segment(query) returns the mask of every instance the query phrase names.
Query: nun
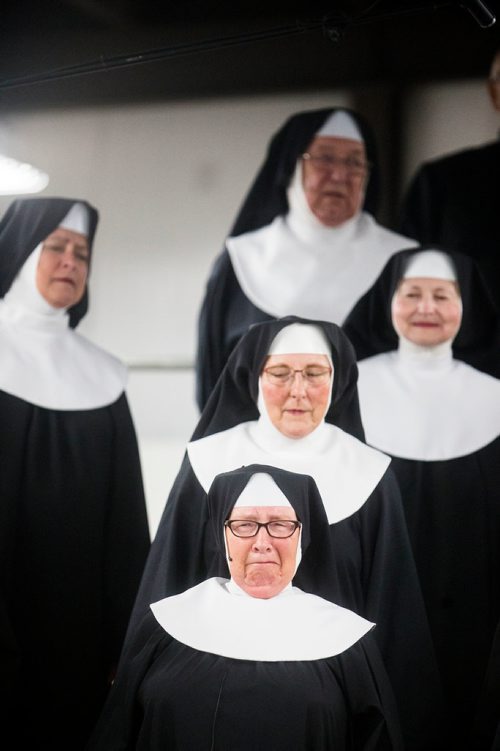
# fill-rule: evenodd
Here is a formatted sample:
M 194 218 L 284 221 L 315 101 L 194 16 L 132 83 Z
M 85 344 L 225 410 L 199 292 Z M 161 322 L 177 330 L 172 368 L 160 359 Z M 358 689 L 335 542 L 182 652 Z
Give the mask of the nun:
M 221 558 L 225 559 L 225 576 L 211 578 L 181 593 L 153 603 L 136 632 L 128 652 L 123 655 L 111 693 L 87 751 L 178 750 L 192 749 L 225 750 L 320 751 L 388 751 L 402 748 L 390 685 L 371 633 L 373 623 L 317 594 L 333 590 L 320 568 L 332 555 L 328 521 L 313 478 L 263 465 L 251 465 L 215 477 L 207 497 L 208 517 Z
M 2 655 L 7 656 L 9 682 L 6 723 L 17 748 L 83 749 L 101 709 L 116 665 L 150 542 L 137 442 L 125 392 L 126 370 L 121 362 L 73 330 L 87 311 L 89 270 L 98 212 L 85 201 L 62 198 L 20 199 L 11 204 L 0 223 L 0 470 L 1 633 Z
M 198 406 L 202 409 L 235 344 L 252 323 L 292 315 L 341 323 L 353 304 L 369 287 L 393 252 L 416 243 L 379 225 L 374 218 L 379 177 L 373 135 L 365 120 L 350 110 L 329 108 L 298 113 L 288 119 L 271 140 L 267 155 L 237 215 L 222 252 L 215 260 L 199 315 L 196 385 Z
M 334 562 L 326 572 L 335 587 L 335 602 L 377 623 L 375 636 L 398 700 L 403 730 L 410 749 L 431 749 L 440 691 L 426 616 L 408 536 L 398 487 L 392 472 L 389 457 L 363 444 L 356 383 L 357 369 L 354 352 L 347 338 L 336 325 L 290 317 L 253 325 L 234 349 L 198 423 L 165 507 L 142 580 L 131 623 L 137 622 L 153 600 L 180 592 L 221 571 L 225 564 L 207 532 L 207 494 L 215 475 L 249 463 L 272 464 L 283 469 L 311 475 L 315 479 L 325 507 L 335 552 Z
M 470 732 L 500 610 L 500 381 L 489 373 L 497 370 L 500 351 L 497 315 L 473 260 L 458 253 L 425 247 L 396 254 L 389 262 L 374 285 L 356 305 L 346 321 L 345 330 L 361 347 L 369 341 L 380 350 L 359 362 L 359 399 L 367 443 L 393 457 L 392 465 L 400 485 L 410 534 L 454 732 L 451 749 L 473 749 Z

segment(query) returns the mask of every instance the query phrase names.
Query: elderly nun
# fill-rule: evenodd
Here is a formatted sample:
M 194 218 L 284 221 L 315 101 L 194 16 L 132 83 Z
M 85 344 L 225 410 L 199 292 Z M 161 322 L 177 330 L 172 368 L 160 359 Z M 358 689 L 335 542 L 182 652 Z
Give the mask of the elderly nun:
M 325 512 L 313 478 L 263 465 L 252 465 L 216 476 L 207 497 L 209 524 L 225 569 L 221 577 L 211 578 L 181 593 L 153 603 L 144 616 L 120 662 L 117 678 L 87 751 L 130 751 L 137 749 L 184 751 L 188 749 L 296 751 L 390 751 L 402 748 L 391 688 L 371 633 L 373 623 L 321 596 L 335 591 L 326 574 L 332 550 Z
M 434 247 L 424 247 L 395 254 L 374 284 L 349 315 L 345 329 L 361 353 L 372 353 L 359 362 L 359 394 L 362 418 L 368 443 L 393 457 L 392 465 L 400 485 L 410 534 L 450 714 L 449 748 L 459 749 L 477 748 L 470 732 L 494 634 L 500 615 L 500 381 L 491 374 L 498 370 L 500 358 L 499 318 L 473 258 Z
M 380 226 L 373 217 L 378 189 L 378 168 L 373 135 L 363 118 L 350 110 L 329 108 L 298 113 L 287 120 L 271 140 L 267 155 L 234 222 L 222 252 L 214 262 L 199 317 L 197 364 L 197 401 L 202 409 L 235 344 L 252 323 L 290 315 L 341 323 L 354 303 L 368 288 L 392 253 L 415 242 Z
M 0 542 L 2 594 L 2 654 L 8 656 L 9 688 L 5 721 L 17 748 L 82 749 L 100 711 L 116 666 L 128 619 L 150 543 L 137 442 L 125 392 L 126 370 L 122 363 L 74 330 L 87 310 L 89 270 L 98 212 L 85 201 L 62 198 L 38 198 L 14 201 L 0 222 Z
M 218 575 L 224 563 L 207 531 L 207 494 L 215 475 L 251 463 L 272 464 L 283 469 L 312 475 L 318 487 L 327 515 L 335 558 L 322 566 L 335 588 L 334 601 L 377 623 L 376 640 L 395 691 L 408 748 L 423 751 L 438 747 L 435 724 L 440 722 L 440 690 L 426 615 L 409 540 L 399 490 L 386 455 L 364 444 L 357 394 L 357 369 L 354 352 L 345 334 L 334 324 L 290 317 L 253 325 L 236 346 L 200 418 L 171 491 L 148 559 L 131 622 L 137 622 L 154 599 L 177 593 L 213 574 Z

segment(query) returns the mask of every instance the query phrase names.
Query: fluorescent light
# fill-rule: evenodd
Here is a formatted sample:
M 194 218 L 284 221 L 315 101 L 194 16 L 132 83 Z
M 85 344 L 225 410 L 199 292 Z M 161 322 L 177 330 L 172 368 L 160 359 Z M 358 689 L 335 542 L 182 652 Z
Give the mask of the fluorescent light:
M 48 175 L 27 163 L 22 163 L 14 159 L 0 155 L 0 195 L 16 195 L 21 194 L 38 193 L 48 185 L 49 179 Z

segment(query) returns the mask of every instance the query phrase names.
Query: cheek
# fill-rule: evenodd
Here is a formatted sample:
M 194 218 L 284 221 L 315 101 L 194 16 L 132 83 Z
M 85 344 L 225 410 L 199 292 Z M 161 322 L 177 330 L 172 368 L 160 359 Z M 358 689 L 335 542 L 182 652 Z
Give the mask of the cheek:
M 282 389 L 263 383 L 261 389 L 264 403 L 269 414 L 270 414 L 279 410 L 284 402 L 286 397 L 286 389 Z
M 311 398 L 311 396 L 309 393 L 309 398 L 311 402 L 314 414 L 314 419 L 321 420 L 325 416 L 327 409 L 329 401 L 330 395 L 330 385 L 325 385 Z

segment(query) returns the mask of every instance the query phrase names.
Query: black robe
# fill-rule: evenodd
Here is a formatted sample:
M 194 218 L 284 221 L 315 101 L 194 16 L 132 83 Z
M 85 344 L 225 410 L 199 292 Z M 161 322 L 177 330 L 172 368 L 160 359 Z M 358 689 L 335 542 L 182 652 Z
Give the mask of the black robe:
M 421 582 L 450 718 L 449 748 L 467 750 L 478 748 L 472 729 L 475 714 L 480 708 L 480 691 L 485 679 L 495 629 L 500 616 L 500 437 L 488 445 L 466 456 L 440 461 L 420 461 L 394 457 L 392 464 L 401 488 L 410 537 Z
M 81 749 L 99 715 L 118 657 L 149 546 L 149 536 L 136 438 L 125 394 L 109 406 L 90 410 L 58 411 L 38 407 L 0 391 L 0 464 L 1 529 L 0 536 L 2 589 L 6 603 L 8 632 L 3 631 L 2 644 L 11 644 L 17 669 L 12 670 L 10 692 L 11 712 L 6 721 L 20 748 Z
M 437 243 L 452 250 L 457 250 L 474 258 L 483 272 L 485 280 L 496 302 L 500 307 L 500 224 L 498 220 L 500 209 L 500 142 L 496 141 L 479 147 L 468 149 L 427 162 L 420 167 L 410 184 L 403 203 L 400 231 L 424 244 Z
M 321 660 L 268 662 L 234 659 L 196 650 L 177 641 L 165 632 L 149 611 L 134 634 L 127 660 L 120 668 L 105 709 L 86 751 L 205 751 L 326 751 L 389 751 L 401 748 L 392 695 L 380 660 L 369 633 L 340 655 Z
M 207 285 L 198 320 L 198 339 L 196 361 L 196 397 L 199 408 L 203 409 L 214 386 L 235 344 L 251 324 L 273 318 L 256 307 L 243 294 L 236 277 L 227 251 L 225 247 L 215 261 Z M 287 188 L 294 172 L 298 158 L 305 151 L 311 140 L 327 119 L 337 108 L 325 108 L 296 114 L 289 118 L 271 139 L 266 156 L 240 207 L 227 236 L 237 236 L 263 227 L 271 223 L 275 218 L 288 212 Z M 372 166 L 362 208 L 375 216 L 379 189 L 378 161 L 373 133 L 367 122 L 356 113 L 340 108 L 350 113 L 359 128 L 364 140 L 367 157 Z
M 441 749 L 439 730 L 441 693 L 425 609 L 406 527 L 399 489 L 390 466 L 361 508 L 349 517 L 329 526 L 336 559 L 330 570 L 332 593 L 322 595 L 376 623 L 375 637 L 398 701 L 402 727 L 408 749 L 427 751 Z M 145 569 L 127 636 L 127 643 L 147 611 L 149 604 L 166 596 L 179 593 L 211 576 L 227 576 L 226 564 L 207 528 L 208 518 L 207 495 L 197 478 L 186 455 L 168 498 Z M 193 436 L 194 440 L 226 429 L 246 420 L 257 419 L 257 379 L 271 341 L 281 328 L 300 319 L 290 317 L 253 327 L 237 345 L 201 417 Z M 321 326 L 331 342 L 335 374 L 332 403 L 325 419 L 362 438 L 356 387 L 357 371 L 351 346 L 336 325 L 322 322 Z M 294 583 L 306 591 L 311 591 L 298 570 Z
M 137 441 L 125 393 L 121 391 L 105 406 L 86 408 L 62 409 L 39 406 L 0 389 L 0 667 L 5 703 L 4 734 L 12 738 L 16 748 L 45 748 L 57 751 L 82 749 L 99 714 L 117 664 L 133 602 L 149 548 L 149 532 Z M 5 296 L 28 256 L 59 224 L 77 200 L 61 198 L 32 198 L 14 201 L 0 221 L 0 298 Z M 69 327 L 75 327 L 88 309 L 87 287 L 81 299 L 67 311 Z M 80 201 L 88 209 L 88 240 L 90 252 L 99 215 L 92 206 Z M 32 366 L 31 376 L 35 380 L 42 376 Z
M 473 451 L 447 460 L 423 460 L 393 456 L 391 464 L 400 486 L 410 538 L 420 579 L 444 689 L 448 716 L 447 735 L 449 748 L 465 750 L 488 748 L 492 730 L 484 727 L 478 732 L 473 731 L 475 713 L 481 712 L 480 693 L 485 678 L 493 636 L 500 614 L 500 437 Z M 455 267 L 463 306 L 462 326 L 452 344 L 453 357 L 493 376 L 500 374 L 499 317 L 475 261 L 461 253 L 428 246 L 448 253 Z M 399 341 L 391 320 L 391 301 L 408 259 L 414 253 L 426 248 L 395 253 L 372 287 L 360 300 L 350 313 L 343 328 L 355 346 L 359 360 L 396 349 Z M 389 409 L 391 405 L 391 394 L 382 394 Z

